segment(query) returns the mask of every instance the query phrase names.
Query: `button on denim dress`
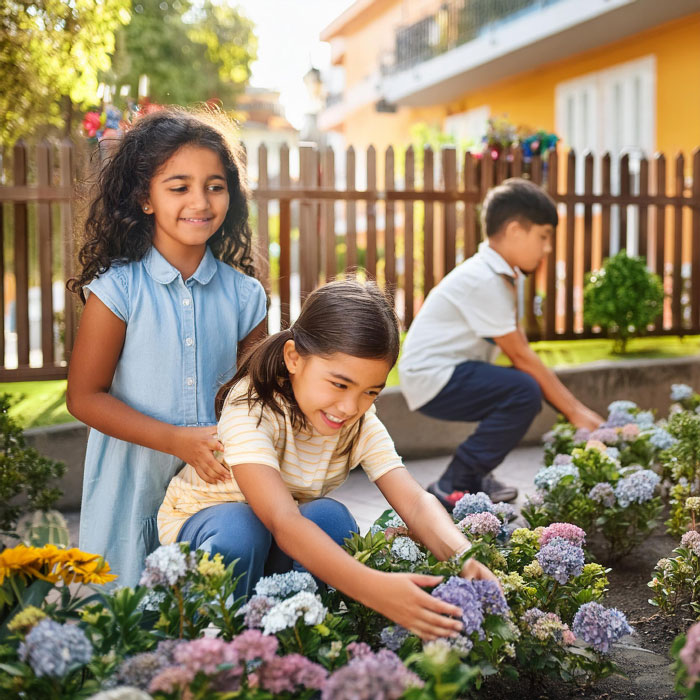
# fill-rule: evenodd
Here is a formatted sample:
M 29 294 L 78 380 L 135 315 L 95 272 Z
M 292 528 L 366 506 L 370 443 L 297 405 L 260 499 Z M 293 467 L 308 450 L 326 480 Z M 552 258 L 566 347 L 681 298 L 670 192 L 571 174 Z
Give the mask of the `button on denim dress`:
M 266 296 L 260 282 L 217 260 L 208 247 L 198 268 L 187 281 L 153 246 L 141 261 L 113 265 L 85 287 L 126 323 L 125 340 L 109 393 L 142 413 L 176 426 L 215 426 L 214 400 L 217 388 L 235 372 L 237 346 L 266 316 Z M 184 465 L 177 457 L 110 437 L 91 428 L 88 440 L 84 473 L 80 529 L 80 549 L 103 555 L 117 575 L 116 586 L 137 585 L 145 557 L 158 546 L 156 516 L 170 480 Z

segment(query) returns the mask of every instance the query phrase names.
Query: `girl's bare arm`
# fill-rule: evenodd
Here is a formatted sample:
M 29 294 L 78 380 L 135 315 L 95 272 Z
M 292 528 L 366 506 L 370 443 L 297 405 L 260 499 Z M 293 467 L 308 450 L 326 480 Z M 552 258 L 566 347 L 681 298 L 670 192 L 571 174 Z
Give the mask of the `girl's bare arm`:
M 456 527 L 451 517 L 437 499 L 422 488 L 405 468 L 396 468 L 383 475 L 375 482 L 389 503 L 404 521 L 412 535 L 423 544 L 440 560 L 445 560 L 469 548 L 470 542 Z M 462 575 L 469 578 L 490 579 L 498 582 L 497 578 L 487 567 L 470 558 L 465 564 Z
M 111 312 L 95 294 L 89 297 L 83 312 L 75 345 L 71 357 L 68 377 L 67 406 L 72 415 L 99 431 L 115 438 L 174 455 L 193 466 L 201 477 L 211 482 L 230 477 L 228 470 L 214 458 L 213 451 L 224 449 L 216 436 L 216 427 L 184 427 L 174 426 L 143 414 L 108 393 L 125 338 L 126 324 Z
M 455 635 L 462 627 L 461 622 L 450 617 L 460 615 L 460 609 L 428 595 L 421 587 L 435 585 L 441 581 L 441 577 L 404 573 L 389 573 L 373 570 L 360 563 L 341 548 L 317 525 L 302 515 L 278 472 L 269 466 L 254 464 L 233 466 L 234 477 L 249 504 L 283 551 L 323 581 L 408 629 L 425 639 Z

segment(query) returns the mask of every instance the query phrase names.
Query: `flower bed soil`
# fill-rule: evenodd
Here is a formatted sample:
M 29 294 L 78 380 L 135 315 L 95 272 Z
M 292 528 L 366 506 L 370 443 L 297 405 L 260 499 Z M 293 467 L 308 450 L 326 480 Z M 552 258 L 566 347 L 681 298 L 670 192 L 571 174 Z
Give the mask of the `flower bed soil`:
M 673 691 L 673 679 L 668 652 L 675 637 L 681 632 L 685 632 L 692 622 L 687 613 L 680 612 L 670 616 L 662 614 L 648 602 L 651 592 L 647 585 L 656 562 L 661 558 L 668 556 L 678 543 L 677 539 L 664 534 L 657 534 L 650 537 L 631 554 L 611 566 L 609 591 L 604 601 L 605 606 L 620 608 L 637 632 L 634 636 L 627 637 L 615 646 L 612 657 L 616 664 L 627 674 L 627 678 L 615 676 L 599 681 L 590 691 L 578 690 L 570 684 L 550 680 L 531 686 L 523 677 L 514 682 L 499 678 L 490 679 L 476 697 L 491 700 L 502 700 L 516 697 L 520 700 L 562 700 L 579 697 L 601 700 L 624 698 L 635 698 L 645 700 L 669 700 L 681 697 Z M 662 525 L 656 532 L 663 533 Z

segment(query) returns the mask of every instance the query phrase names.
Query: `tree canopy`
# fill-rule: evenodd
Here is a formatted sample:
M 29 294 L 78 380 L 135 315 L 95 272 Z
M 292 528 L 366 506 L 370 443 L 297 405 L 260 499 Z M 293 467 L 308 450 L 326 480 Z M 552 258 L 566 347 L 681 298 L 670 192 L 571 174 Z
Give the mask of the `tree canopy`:
M 116 29 L 129 21 L 130 0 L 4 0 L 0 5 L 0 143 L 7 145 L 48 125 L 71 127 L 73 105 L 86 105 L 95 99 L 99 72 L 109 68 L 111 55 L 114 50 L 114 34 Z
M 131 96 L 136 96 L 139 77 L 143 74 L 149 75 L 150 97 L 155 102 L 185 105 L 215 99 L 220 100 L 225 108 L 233 108 L 236 98 L 250 78 L 250 65 L 256 59 L 257 43 L 253 23 L 234 8 L 207 0 L 134 0 L 131 22 L 118 32 L 116 50 L 110 71 L 105 74 L 106 80 L 117 87 L 128 84 Z

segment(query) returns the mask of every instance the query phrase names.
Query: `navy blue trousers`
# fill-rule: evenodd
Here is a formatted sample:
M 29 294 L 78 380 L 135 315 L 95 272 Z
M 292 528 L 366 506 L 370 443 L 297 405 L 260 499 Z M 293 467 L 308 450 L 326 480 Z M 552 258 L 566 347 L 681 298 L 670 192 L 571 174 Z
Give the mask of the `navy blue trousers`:
M 540 387 L 532 376 L 515 368 L 496 366 L 485 362 L 467 361 L 456 367 L 449 381 L 436 397 L 418 409 L 422 413 L 434 418 L 453 421 L 479 421 L 478 427 L 457 449 L 446 471 L 440 479 L 440 487 L 447 492 L 454 490 L 473 492 L 479 490 L 483 477 L 497 467 L 525 434 L 541 407 L 542 397 Z

